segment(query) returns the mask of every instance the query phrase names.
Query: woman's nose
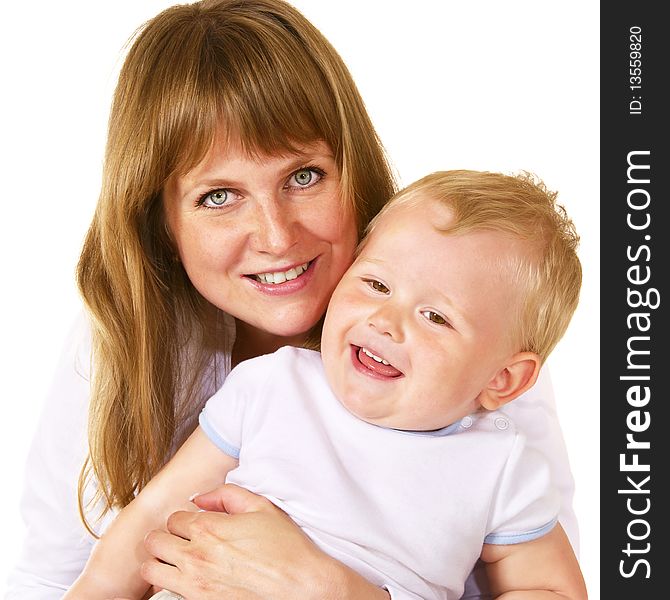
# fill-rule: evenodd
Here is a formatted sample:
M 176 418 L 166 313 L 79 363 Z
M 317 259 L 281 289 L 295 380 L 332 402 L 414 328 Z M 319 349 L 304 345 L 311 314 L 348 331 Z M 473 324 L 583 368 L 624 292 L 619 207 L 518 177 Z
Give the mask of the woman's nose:
M 266 201 L 258 203 L 255 213 L 255 221 L 251 237 L 253 249 L 258 252 L 279 256 L 286 254 L 291 247 L 297 243 L 297 225 L 291 207 L 286 203 L 282 203 L 279 198 L 272 198 Z
M 388 336 L 394 341 L 399 343 L 404 341 L 404 329 L 402 319 L 402 312 L 399 307 L 391 300 L 385 300 L 370 316 L 368 320 L 368 326 L 375 330 L 380 335 Z

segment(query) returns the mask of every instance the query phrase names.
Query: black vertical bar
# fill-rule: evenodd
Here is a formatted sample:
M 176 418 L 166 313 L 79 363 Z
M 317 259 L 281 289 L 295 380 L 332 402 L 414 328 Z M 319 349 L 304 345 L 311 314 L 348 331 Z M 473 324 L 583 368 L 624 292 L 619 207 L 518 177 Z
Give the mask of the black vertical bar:
M 667 206 L 670 202 L 669 159 L 670 129 L 668 84 L 670 77 L 670 30 L 661 12 L 662 3 L 640 0 L 633 2 L 601 2 L 601 428 L 601 597 L 640 599 L 670 597 L 667 513 L 670 509 L 666 489 L 670 467 L 669 430 L 665 432 L 670 396 L 668 385 L 670 338 L 665 315 L 670 298 L 667 284 L 669 267 Z

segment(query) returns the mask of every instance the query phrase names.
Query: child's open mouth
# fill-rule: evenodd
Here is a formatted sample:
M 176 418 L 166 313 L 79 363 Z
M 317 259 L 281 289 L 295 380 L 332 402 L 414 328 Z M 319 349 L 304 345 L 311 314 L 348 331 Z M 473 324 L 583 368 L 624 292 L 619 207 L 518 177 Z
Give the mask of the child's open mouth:
M 354 360 L 360 365 L 369 371 L 373 374 L 386 378 L 396 378 L 402 376 L 403 373 L 383 358 L 374 353 L 366 347 L 351 346 L 354 352 Z

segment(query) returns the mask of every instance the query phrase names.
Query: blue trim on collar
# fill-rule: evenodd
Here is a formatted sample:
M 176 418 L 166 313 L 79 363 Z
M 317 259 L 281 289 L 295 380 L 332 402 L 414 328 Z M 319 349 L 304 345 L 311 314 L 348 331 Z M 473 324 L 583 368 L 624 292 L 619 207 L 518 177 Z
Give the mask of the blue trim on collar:
M 438 430 L 422 431 L 418 430 L 406 430 L 390 428 L 383 428 L 396 432 L 425 437 L 444 437 L 454 433 L 461 427 L 461 420 L 458 421 Z

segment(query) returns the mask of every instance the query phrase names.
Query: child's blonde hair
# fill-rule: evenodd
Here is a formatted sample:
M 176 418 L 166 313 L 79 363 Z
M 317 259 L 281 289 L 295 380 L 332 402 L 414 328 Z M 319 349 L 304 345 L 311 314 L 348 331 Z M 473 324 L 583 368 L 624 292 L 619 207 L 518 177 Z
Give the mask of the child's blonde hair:
M 521 303 L 512 335 L 519 350 L 537 353 L 543 362 L 564 334 L 578 303 L 582 274 L 581 265 L 576 252 L 579 240 L 573 223 L 562 206 L 556 203 L 557 193 L 549 191 L 541 180 L 529 173 L 511 176 L 498 173 L 463 170 L 454 170 L 434 173 L 419 180 L 397 193 L 370 224 L 366 231 L 366 239 L 374 230 L 378 222 L 390 211 L 399 206 L 410 206 L 426 201 L 437 201 L 450 208 L 453 218 L 452 224 L 443 230 L 446 234 L 455 235 L 474 230 L 490 230 L 503 232 L 528 242 L 529 250 L 519 264 L 514 265 L 515 285 L 520 286 Z

